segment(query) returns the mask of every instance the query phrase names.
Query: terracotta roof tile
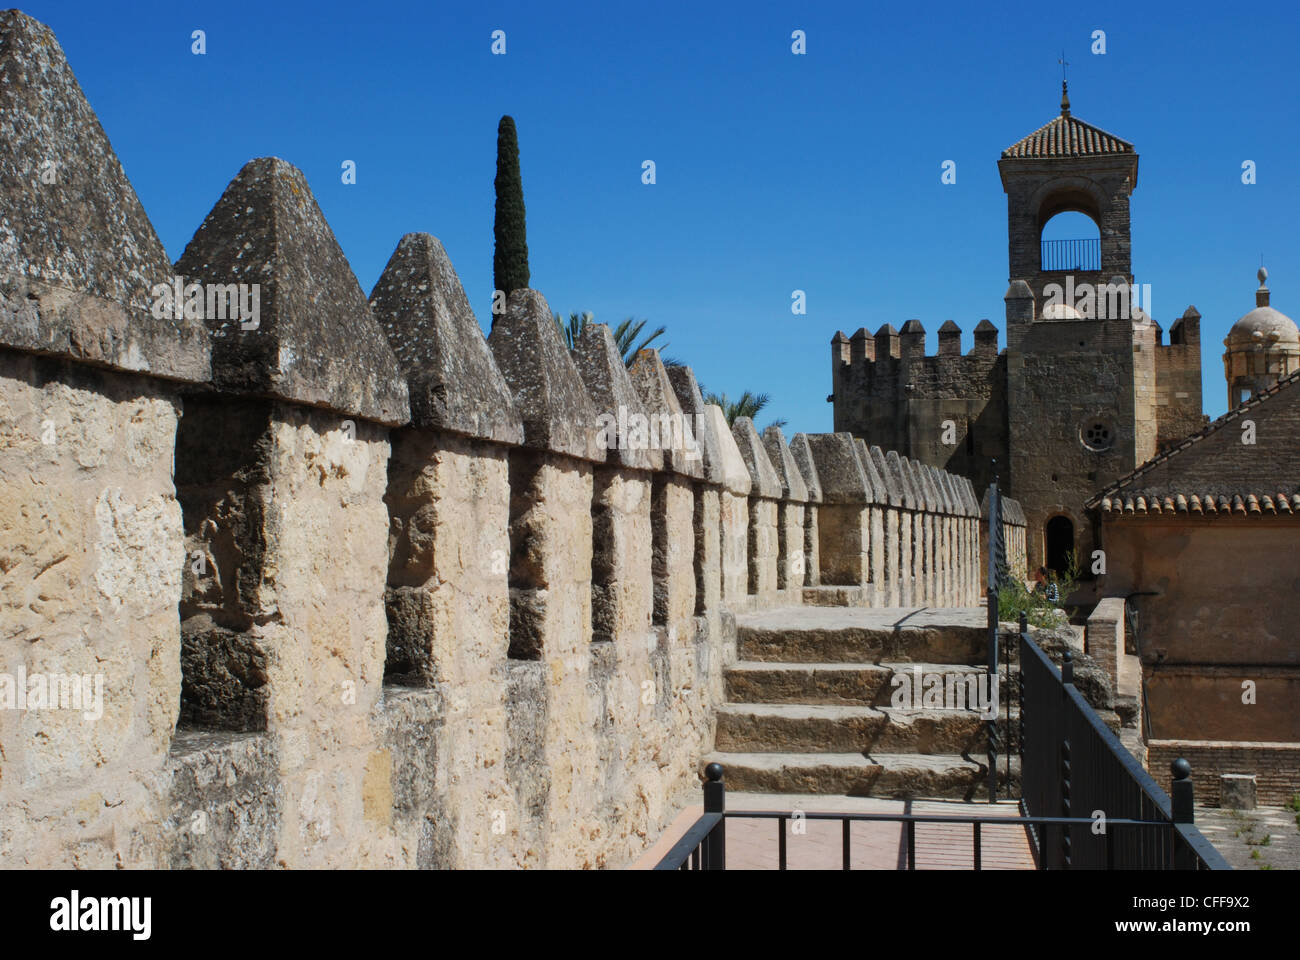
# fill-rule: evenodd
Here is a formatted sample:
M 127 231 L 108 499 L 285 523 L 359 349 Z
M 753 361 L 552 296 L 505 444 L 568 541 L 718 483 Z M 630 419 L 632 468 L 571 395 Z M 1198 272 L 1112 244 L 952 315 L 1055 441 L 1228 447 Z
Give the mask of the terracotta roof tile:
M 1146 515 L 1251 516 L 1300 514 L 1300 492 L 1290 494 L 1284 490 L 1269 493 L 1262 487 L 1221 492 L 1206 492 L 1198 495 L 1190 490 L 1164 490 L 1165 483 L 1143 484 L 1143 478 L 1155 468 L 1195 446 L 1207 437 L 1246 416 L 1256 407 L 1285 389 L 1300 386 L 1300 371 L 1296 371 L 1207 425 L 1199 431 L 1114 482 L 1087 501 L 1087 508 L 1099 508 L 1103 514 Z
M 1135 154 L 1134 145 L 1072 116 L 1060 115 L 1004 150 L 1002 154 L 1003 158 L 1058 158 L 1088 156 L 1107 154 Z

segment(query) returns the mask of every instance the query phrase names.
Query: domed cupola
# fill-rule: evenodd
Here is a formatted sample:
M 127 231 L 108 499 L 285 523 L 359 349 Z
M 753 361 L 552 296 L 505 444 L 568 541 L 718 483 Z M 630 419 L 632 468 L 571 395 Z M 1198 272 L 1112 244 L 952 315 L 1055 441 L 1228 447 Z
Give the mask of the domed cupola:
M 1228 386 L 1229 407 L 1234 408 L 1260 391 L 1271 386 L 1300 367 L 1300 329 L 1289 317 L 1269 305 L 1270 293 L 1266 285 L 1268 271 L 1262 266 L 1257 273 L 1260 285 L 1256 293 L 1256 307 L 1247 313 L 1234 324 L 1224 342 L 1226 349 L 1224 356 L 1225 376 Z

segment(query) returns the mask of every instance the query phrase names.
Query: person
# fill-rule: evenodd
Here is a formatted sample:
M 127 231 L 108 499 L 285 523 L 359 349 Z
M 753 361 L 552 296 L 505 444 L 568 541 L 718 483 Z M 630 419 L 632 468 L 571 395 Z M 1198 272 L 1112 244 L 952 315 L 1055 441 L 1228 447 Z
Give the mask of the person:
M 1051 579 L 1046 567 L 1040 566 L 1035 573 L 1035 581 L 1034 592 L 1044 595 L 1047 600 L 1053 604 L 1060 603 L 1060 592 L 1057 583 Z

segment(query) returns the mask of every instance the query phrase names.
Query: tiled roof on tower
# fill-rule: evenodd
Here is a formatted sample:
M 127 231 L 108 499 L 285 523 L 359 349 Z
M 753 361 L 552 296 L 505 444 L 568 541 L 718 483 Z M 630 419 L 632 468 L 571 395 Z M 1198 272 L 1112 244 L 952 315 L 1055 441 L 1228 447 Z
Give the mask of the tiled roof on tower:
M 1060 115 L 1003 151 L 1002 158 L 1065 158 L 1113 154 L 1134 154 L 1134 145 L 1087 123 L 1071 116 L 1067 90 L 1064 81 Z

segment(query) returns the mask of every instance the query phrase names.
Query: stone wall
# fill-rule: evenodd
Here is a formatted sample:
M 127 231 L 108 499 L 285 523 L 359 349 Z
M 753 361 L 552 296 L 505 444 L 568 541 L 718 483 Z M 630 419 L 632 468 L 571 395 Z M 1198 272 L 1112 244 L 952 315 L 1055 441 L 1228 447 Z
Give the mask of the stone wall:
M 724 667 L 735 658 L 734 613 L 851 592 L 853 603 L 973 604 L 979 597 L 978 505 L 968 481 L 839 435 L 783 437 L 704 404 L 690 368 L 666 370 L 654 350 L 625 365 L 606 326 L 594 326 L 567 350 L 539 292 L 515 290 L 485 339 L 442 245 L 428 233 L 403 236 L 369 298 L 361 290 L 301 171 L 279 159 L 255 159 L 237 173 L 176 264 L 171 266 L 48 29 L 13 11 L 0 15 L 0 67 L 26 70 L 30 83 L 0 93 L 17 129 L 36 132 L 0 145 L 5 167 L 28 172 L 52 143 L 80 159 L 56 193 L 28 177 L 10 178 L 0 202 L 11 241 L 0 245 L 0 609 L 0 855 L 9 866 L 295 868 L 370 867 L 605 867 L 631 862 L 697 792 L 699 759 L 711 749 Z M 156 286 L 260 284 L 260 316 L 251 323 L 201 305 L 193 318 L 157 319 Z M 84 703 L 20 701 L 40 689 L 74 676 L 90 679 Z M 85 121 L 72 140 L 65 116 Z
M 1220 805 L 1220 777 L 1224 774 L 1253 775 L 1256 779 L 1257 801 L 1262 804 L 1280 806 L 1292 800 L 1300 791 L 1300 744 L 1166 739 L 1151 741 L 1148 745 L 1148 769 L 1162 773 L 1168 771 L 1173 761 L 1182 757 L 1190 763 L 1193 774 L 1196 803 L 1212 806 Z
M 992 479 L 992 460 L 1005 464 L 1008 453 L 1005 355 L 998 353 L 998 330 L 985 318 L 975 327 L 972 350 L 961 353 L 962 330 L 950 320 L 938 330 L 938 354 L 927 356 L 924 351 L 925 330 L 919 320 L 908 321 L 901 333 L 887 323 L 873 336 L 861 328 L 850 338 L 838 331 L 831 342 L 834 430 L 849 432 L 868 443 L 969 478 L 982 491 Z

